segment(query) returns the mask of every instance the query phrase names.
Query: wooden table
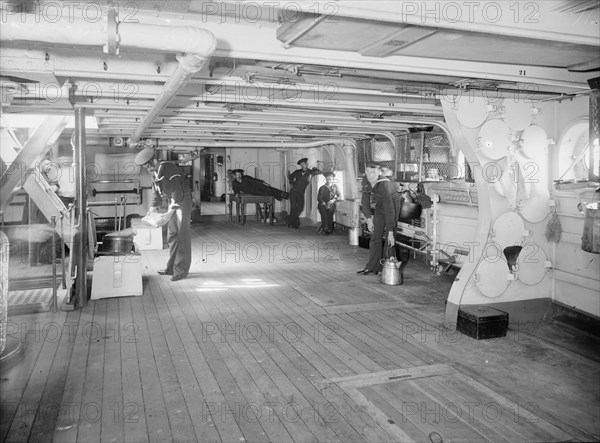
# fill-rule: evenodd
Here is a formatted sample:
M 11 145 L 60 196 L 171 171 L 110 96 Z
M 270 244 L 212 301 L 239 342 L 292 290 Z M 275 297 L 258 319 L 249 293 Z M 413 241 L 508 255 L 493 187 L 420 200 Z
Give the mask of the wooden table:
M 275 198 L 272 196 L 264 196 L 245 194 L 234 195 L 230 194 L 229 206 L 230 222 L 233 218 L 232 207 L 234 200 L 236 204 L 236 214 L 238 223 L 245 224 L 246 206 L 249 203 L 254 203 L 257 205 L 256 220 L 259 221 L 260 213 L 260 209 L 259 205 L 262 203 L 266 204 L 266 208 L 270 214 L 270 224 L 273 225 L 274 216 L 273 211 Z

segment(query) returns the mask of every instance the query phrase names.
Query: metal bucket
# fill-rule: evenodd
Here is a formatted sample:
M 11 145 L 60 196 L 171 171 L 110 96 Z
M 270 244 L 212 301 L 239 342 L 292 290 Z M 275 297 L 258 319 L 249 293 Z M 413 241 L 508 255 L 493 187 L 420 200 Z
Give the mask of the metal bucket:
M 353 228 L 349 228 L 349 245 L 352 246 L 358 246 L 359 244 L 359 228 L 355 227 Z
M 595 203 L 584 204 L 585 211 L 584 212 L 585 216 L 584 223 L 581 249 L 587 252 L 598 254 L 600 253 L 600 211 L 598 202 L 593 202 Z
M 132 253 L 134 249 L 134 245 L 133 236 L 116 235 L 112 234 L 108 234 L 103 237 L 102 246 L 102 252 L 106 253 L 115 254 L 128 254 Z
M 403 193 L 404 200 L 400 209 L 399 219 L 411 220 L 420 218 L 422 210 L 422 206 L 416 202 L 416 195 L 411 191 L 407 191 Z
M 403 276 L 400 269 L 401 263 L 394 258 L 389 259 L 381 259 L 381 264 L 383 265 L 380 277 L 380 282 L 387 285 L 403 285 Z

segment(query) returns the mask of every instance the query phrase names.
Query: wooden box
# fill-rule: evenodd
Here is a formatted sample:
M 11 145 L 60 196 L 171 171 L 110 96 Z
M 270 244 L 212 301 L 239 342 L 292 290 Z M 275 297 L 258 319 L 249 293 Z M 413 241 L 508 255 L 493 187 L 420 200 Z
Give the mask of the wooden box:
M 369 249 L 370 239 L 370 235 L 362 235 L 358 237 L 359 241 L 359 247 Z
M 127 296 L 141 296 L 143 293 L 142 270 L 143 268 L 140 254 L 128 254 L 126 255 L 99 255 L 94 258 L 94 262 L 91 293 L 91 299 L 95 300 L 103 298 L 107 298 Z
M 163 250 L 163 230 L 161 227 L 155 228 L 140 222 L 136 222 L 132 221 L 132 225 L 136 230 L 136 234 L 134 238 L 134 241 L 139 251 L 150 250 Z
M 459 309 L 457 323 L 457 330 L 477 340 L 501 337 L 506 336 L 508 327 L 508 314 L 504 312 L 487 306 L 479 305 L 471 305 L 469 306 L 464 306 Z

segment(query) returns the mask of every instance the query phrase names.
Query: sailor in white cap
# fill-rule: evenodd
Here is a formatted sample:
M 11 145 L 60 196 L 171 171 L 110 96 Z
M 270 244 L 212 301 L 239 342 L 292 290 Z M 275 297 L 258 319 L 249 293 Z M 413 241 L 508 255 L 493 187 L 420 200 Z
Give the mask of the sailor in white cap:
M 174 211 L 168 223 L 169 258 L 165 269 L 157 271 L 162 275 L 172 275 L 171 281 L 181 280 L 187 277 L 191 263 L 191 233 L 190 228 L 192 204 L 191 191 L 189 186 L 185 179 L 185 172 L 174 162 L 159 162 L 155 157 L 154 147 L 147 147 L 137 154 L 134 161 L 138 165 L 146 167 L 153 177 L 154 181 L 154 193 L 150 205 L 150 212 L 156 212 L 160 206 L 162 198 L 169 198 L 169 209 Z

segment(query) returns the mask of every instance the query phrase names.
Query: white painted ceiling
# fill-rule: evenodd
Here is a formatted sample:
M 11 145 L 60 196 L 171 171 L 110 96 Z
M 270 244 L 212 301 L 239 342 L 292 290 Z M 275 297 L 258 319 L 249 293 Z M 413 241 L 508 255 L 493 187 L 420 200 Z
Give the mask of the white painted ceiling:
M 109 137 L 129 137 L 140 125 L 177 65 L 176 54 L 158 49 L 148 50 L 109 44 L 119 53 L 104 53 L 102 46 L 90 44 L 80 22 L 106 23 L 110 8 L 117 12 L 117 22 L 180 28 L 195 27 L 210 31 L 216 36 L 217 49 L 141 136 L 159 140 L 159 146 L 205 147 L 274 142 L 309 141 L 331 138 L 362 138 L 381 133 L 405 131 L 409 128 L 443 120 L 440 100 L 466 99 L 470 96 L 507 97 L 519 100 L 551 100 L 589 93 L 588 79 L 598 78 L 600 37 L 598 1 L 446 2 L 353 1 L 305 2 L 216 2 L 186 1 L 70 2 L 1 2 L 3 28 L 16 19 L 28 24 L 37 16 L 27 41 L 12 39 L 8 30 L 2 32 L 1 59 L 2 113 L 71 113 L 78 106 L 97 118 L 99 129 L 87 131 L 89 144 L 106 144 Z M 41 28 L 49 27 L 67 35 L 69 43 L 51 43 Z M 159 49 L 161 37 L 157 32 L 139 38 L 155 41 Z

